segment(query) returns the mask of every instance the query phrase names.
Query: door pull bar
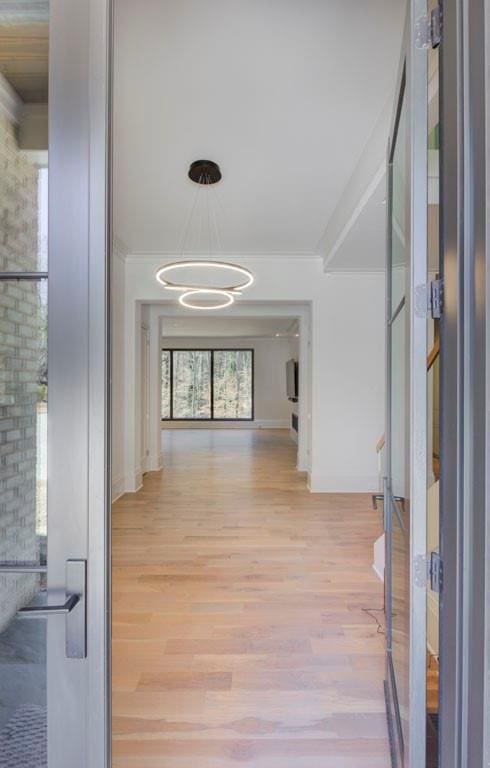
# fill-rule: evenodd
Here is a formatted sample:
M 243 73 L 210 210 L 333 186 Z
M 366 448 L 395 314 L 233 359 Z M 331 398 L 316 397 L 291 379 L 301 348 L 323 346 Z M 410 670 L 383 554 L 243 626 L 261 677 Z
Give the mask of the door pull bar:
M 23 618 L 33 618 L 46 617 L 55 614 L 68 614 L 77 606 L 80 601 L 80 596 L 76 594 L 71 594 L 66 599 L 65 603 L 57 605 L 39 605 L 29 606 L 19 609 L 18 615 Z

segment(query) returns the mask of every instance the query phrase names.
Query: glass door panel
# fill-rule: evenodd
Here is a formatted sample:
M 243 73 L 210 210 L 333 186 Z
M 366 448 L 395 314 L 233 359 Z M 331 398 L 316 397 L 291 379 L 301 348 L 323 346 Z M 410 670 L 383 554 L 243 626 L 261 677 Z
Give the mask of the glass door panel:
M 409 409 L 407 379 L 409 368 L 407 285 L 407 272 L 410 261 L 409 244 L 411 235 L 407 229 L 409 214 L 407 97 L 405 75 L 402 80 L 399 105 L 394 133 L 390 166 L 389 233 L 390 244 L 388 329 L 389 359 L 389 436 L 387 441 L 390 497 L 390 557 L 387 565 L 390 571 L 389 622 L 389 665 L 393 695 L 394 717 L 402 752 L 403 745 L 409 741 L 409 709 L 410 565 L 410 511 L 408 481 L 408 454 L 407 447 L 409 420 Z
M 96 182 L 101 173 L 105 180 L 106 95 L 89 110 L 87 101 L 103 88 L 107 53 L 104 40 L 105 0 L 89 4 L 68 0 L 60 2 L 14 0 L 0 4 L 0 599 L 0 767 L 15 768 L 102 768 L 105 762 L 104 727 L 104 651 L 99 639 L 104 634 L 105 584 L 97 556 L 104 557 L 103 534 L 95 530 L 103 525 L 105 473 L 101 447 L 105 440 L 105 379 L 96 372 L 105 369 L 105 282 L 98 269 L 105 273 L 105 189 Z M 93 547 L 89 578 L 94 586 L 91 603 L 85 600 L 89 534 Z M 88 524 L 94 505 L 98 504 L 97 525 Z M 48 91 L 49 95 L 49 214 L 48 218 Z M 86 610 L 96 615 L 87 633 Z M 104 59 L 100 69 L 94 64 L 97 54 Z M 101 137 L 101 153 L 92 151 Z M 49 337 L 49 408 L 48 403 L 48 333 Z M 98 43 L 89 42 L 89 30 Z M 97 258 L 88 259 L 98 246 Z M 49 272 L 49 324 L 48 319 L 48 268 Z M 86 649 L 92 645 L 92 662 Z
M 46 586 L 47 518 L 47 290 L 46 279 L 39 280 L 0 280 L 0 305 L 1 319 L 0 354 L 1 387 L 0 402 L 0 452 L 1 458 L 0 503 L 0 678 L 2 682 L 0 700 L 0 764 L 45 766 L 46 762 L 47 723 L 46 716 L 46 620 L 41 618 L 26 622 L 19 610 L 42 601 Z
M 427 279 L 426 239 L 427 235 L 427 134 L 425 130 L 427 110 L 427 52 L 416 45 L 416 29 L 427 8 L 421 0 L 412 0 L 408 5 L 398 91 L 389 147 L 388 170 L 387 339 L 387 492 L 389 505 L 386 517 L 387 705 L 396 765 L 405 768 L 425 768 L 426 616 L 426 494 L 427 472 L 426 437 L 427 433 L 426 334 L 426 310 L 420 306 Z
M 406 380 L 407 367 L 406 363 L 407 353 L 406 343 L 407 311 L 404 304 L 391 324 L 391 440 L 389 444 L 391 473 L 391 599 L 391 644 L 393 673 L 401 728 L 405 740 L 408 736 L 409 696 L 409 646 L 410 528 L 410 509 L 406 484 L 407 458 L 406 454 L 408 410 Z M 401 269 L 393 272 L 399 280 Z
M 440 336 L 439 331 L 439 319 L 427 318 L 427 399 L 428 403 L 427 418 L 427 462 L 427 558 L 439 553 L 439 474 L 440 470 L 439 437 Z M 427 153 L 428 173 L 427 209 L 428 227 L 427 237 L 428 265 L 427 283 L 440 277 L 439 228 L 440 224 L 439 193 L 440 160 L 439 151 L 440 122 L 439 111 L 439 47 L 428 51 L 428 149 Z M 439 592 L 432 590 L 428 581 L 427 589 L 427 768 L 438 768 L 439 760 Z M 436 0 L 429 0 L 429 11 L 433 10 L 437 4 Z
M 2 170 L 0 179 L 0 612 L 0 765 L 44 768 L 47 764 L 47 627 L 45 618 L 26 620 L 21 611 L 46 601 L 47 555 L 47 269 L 48 189 L 47 148 L 48 55 L 49 23 L 47 3 L 26 4 L 13 2 L 0 12 L 0 32 L 2 43 L 0 75 L 11 100 L 11 110 L 0 112 L 0 158 Z M 38 129 L 33 136 L 35 118 Z

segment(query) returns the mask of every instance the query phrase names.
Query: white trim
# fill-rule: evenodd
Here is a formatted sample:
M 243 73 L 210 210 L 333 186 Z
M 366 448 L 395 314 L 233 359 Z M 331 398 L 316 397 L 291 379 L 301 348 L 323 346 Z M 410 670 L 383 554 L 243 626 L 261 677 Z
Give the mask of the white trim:
M 376 172 L 374 176 L 356 205 L 332 247 L 327 253 L 324 258 L 324 264 L 325 272 L 328 265 L 333 259 L 347 238 L 348 235 L 359 218 L 362 212 L 374 194 L 385 175 L 386 171 L 386 163 L 383 161 Z
M 164 464 L 163 457 L 163 452 L 159 451 L 157 455 L 150 452 L 147 459 L 148 472 L 155 472 L 159 471 L 163 468 Z
M 124 475 L 122 474 L 112 478 L 112 504 L 125 493 Z
M 378 568 L 375 563 L 372 566 L 373 571 L 381 582 L 384 582 L 384 573 L 380 572 Z
M 308 489 L 313 493 L 371 493 L 378 490 L 378 479 L 377 475 L 361 476 L 348 476 L 320 475 L 309 472 L 307 482 Z
M 381 581 L 384 582 L 385 564 L 385 535 L 383 532 L 374 543 L 373 548 L 373 569 L 376 574 Z
M 235 259 L 259 260 L 262 261 L 269 259 L 294 260 L 302 261 L 306 260 L 321 261 L 323 257 L 319 253 L 310 252 L 284 253 L 280 252 L 256 253 L 237 252 L 224 254 L 220 253 L 220 260 Z M 137 264 L 158 262 L 169 259 L 173 260 L 186 259 L 191 257 L 197 260 L 201 258 L 202 260 L 209 259 L 209 255 L 196 253 L 175 254 L 175 252 L 142 253 L 138 252 L 129 252 L 125 257 L 126 263 L 132 263 Z
M 18 125 L 22 117 L 24 103 L 20 98 L 2 73 L 0 73 L 0 112 L 8 118 L 12 122 Z
M 141 467 L 131 475 L 129 477 L 125 487 L 125 492 L 129 492 L 136 493 L 142 488 L 143 484 L 143 473 Z
M 271 340 L 280 342 L 285 340 L 289 340 L 295 338 L 295 334 L 282 335 L 278 337 L 276 334 L 248 335 L 231 334 L 225 335 L 222 333 L 217 333 L 213 332 L 211 337 L 208 332 L 204 335 L 193 334 L 192 337 L 197 343 L 200 339 L 209 339 L 218 340 L 223 343 L 232 343 L 236 340 L 245 341 L 254 341 Z M 172 344 L 184 339 L 189 339 L 189 336 L 181 333 L 175 334 L 166 331 L 161 337 L 161 343 L 164 348 L 171 348 L 169 340 L 172 340 Z
M 357 267 L 325 267 L 324 271 L 326 274 L 343 275 L 363 275 L 380 274 L 385 273 L 386 269 L 385 266 L 374 266 L 370 268 L 366 268 L 365 266 L 361 266 Z
M 210 430 L 217 429 L 289 429 L 289 420 L 272 420 L 262 419 L 264 420 L 244 421 L 188 421 L 184 420 L 180 421 L 166 421 L 161 423 L 161 430 L 168 430 L 185 429 L 189 430 L 200 429 L 206 429 Z
M 48 168 L 48 150 L 41 150 L 19 149 L 22 155 L 26 156 L 33 165 L 39 168 Z
M 294 443 L 298 444 L 298 434 L 296 430 L 291 427 L 290 427 L 289 431 L 289 435 L 291 439 Z

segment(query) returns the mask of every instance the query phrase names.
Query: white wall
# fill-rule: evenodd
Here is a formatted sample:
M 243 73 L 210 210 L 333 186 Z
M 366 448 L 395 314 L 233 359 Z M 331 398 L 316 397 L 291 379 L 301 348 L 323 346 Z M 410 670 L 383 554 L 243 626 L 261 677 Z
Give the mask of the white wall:
M 376 444 L 384 429 L 384 377 L 385 357 L 384 324 L 385 313 L 384 294 L 385 287 L 384 274 L 330 274 L 321 306 L 314 311 L 313 348 L 313 408 L 312 417 L 314 424 L 312 450 L 313 459 L 309 485 L 313 491 L 376 491 L 378 486 Z
M 221 311 L 220 316 L 247 311 L 258 315 L 264 306 L 274 309 L 280 315 L 286 307 L 309 308 L 308 319 L 304 316 L 301 327 L 300 351 L 302 378 L 302 395 L 298 404 L 304 427 L 300 432 L 300 439 L 307 442 L 298 449 L 298 467 L 308 472 L 310 490 L 317 492 L 365 492 L 377 490 L 377 458 L 375 446 L 384 429 L 384 277 L 382 273 L 324 274 L 320 258 L 298 257 L 240 257 L 240 263 L 255 273 L 255 283 L 232 308 Z M 143 303 L 152 304 L 152 317 L 182 314 L 183 310 L 172 296 L 158 285 L 155 275 L 157 268 L 172 258 L 153 256 L 137 256 L 126 259 L 125 420 L 125 490 L 136 490 L 140 481 L 134 438 L 137 429 L 138 409 L 138 386 L 135 380 L 135 364 L 139 358 L 137 329 Z M 154 439 L 152 470 L 161 466 L 161 459 Z M 157 404 L 154 396 L 152 410 L 153 423 L 157 424 Z M 150 322 L 153 339 L 155 321 Z
M 286 361 L 291 358 L 290 342 L 289 338 L 257 339 L 211 338 L 167 337 L 163 336 L 162 341 L 162 348 L 202 349 L 206 348 L 235 349 L 252 348 L 254 352 L 254 422 L 190 422 L 192 428 L 203 426 L 207 428 L 243 428 L 252 427 L 275 428 L 289 428 L 291 416 L 291 405 L 287 398 L 286 387 Z M 189 426 L 189 422 L 164 422 L 164 428 L 172 428 L 180 425 Z

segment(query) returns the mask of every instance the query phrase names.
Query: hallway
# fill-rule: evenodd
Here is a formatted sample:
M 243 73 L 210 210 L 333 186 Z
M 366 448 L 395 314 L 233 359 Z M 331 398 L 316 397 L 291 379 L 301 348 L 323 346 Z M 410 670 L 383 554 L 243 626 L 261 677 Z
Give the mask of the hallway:
M 285 430 L 196 430 L 163 432 L 165 471 L 146 475 L 142 491 L 119 498 L 113 509 L 113 768 L 185 768 L 196 763 L 201 768 L 386 768 L 390 765 L 383 692 L 384 639 L 376 624 L 383 602 L 382 586 L 372 571 L 372 544 L 381 531 L 380 513 L 371 511 L 370 496 L 310 494 L 303 475 L 295 470 L 296 447 Z

